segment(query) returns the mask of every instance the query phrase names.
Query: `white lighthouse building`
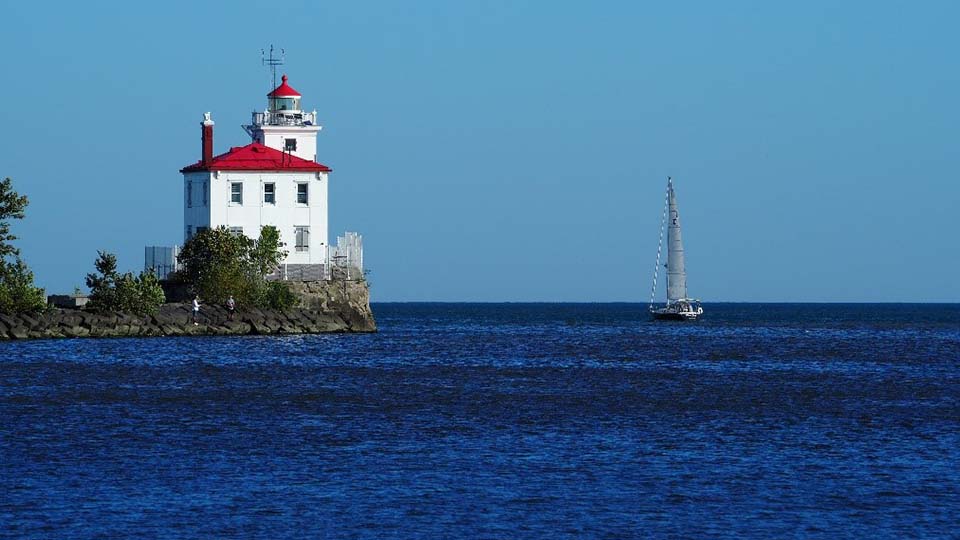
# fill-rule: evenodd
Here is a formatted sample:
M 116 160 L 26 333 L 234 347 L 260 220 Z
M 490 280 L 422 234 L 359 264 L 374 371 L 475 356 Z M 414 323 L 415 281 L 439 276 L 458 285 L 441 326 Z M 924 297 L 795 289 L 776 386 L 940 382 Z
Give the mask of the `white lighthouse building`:
M 301 108 L 301 95 L 289 85 L 285 74 L 281 84 L 269 93 L 266 111 L 253 113 L 251 125 L 243 126 L 254 140 L 245 146 L 233 147 L 224 153 L 214 156 L 213 145 L 214 122 L 208 112 L 201 123 L 201 160 L 182 168 L 184 187 L 184 241 L 203 229 L 225 226 L 232 232 L 258 238 L 262 226 L 271 225 L 277 228 L 288 252 L 283 268 L 328 267 L 328 183 L 330 168 L 317 161 L 317 134 L 321 128 L 316 121 L 316 111 L 304 112 Z
M 289 85 L 285 74 L 281 83 L 267 95 L 267 108 L 261 112 L 253 112 L 251 124 L 243 126 L 253 141 L 245 146 L 233 147 L 224 153 L 214 155 L 214 123 L 210 113 L 204 113 L 201 125 L 201 160 L 180 169 L 183 176 L 183 240 L 187 241 L 200 230 L 224 226 L 234 233 L 258 239 L 262 226 L 276 226 L 288 255 L 271 278 L 292 280 L 364 279 L 362 238 L 358 233 L 346 232 L 333 247 L 328 243 L 328 185 L 330 168 L 317 161 L 317 135 L 321 128 L 317 123 L 317 111 L 305 112 L 301 105 L 301 94 Z M 146 246 L 145 251 L 145 268 L 164 278 L 177 269 L 178 246 Z M 279 65 L 271 50 L 270 66 Z

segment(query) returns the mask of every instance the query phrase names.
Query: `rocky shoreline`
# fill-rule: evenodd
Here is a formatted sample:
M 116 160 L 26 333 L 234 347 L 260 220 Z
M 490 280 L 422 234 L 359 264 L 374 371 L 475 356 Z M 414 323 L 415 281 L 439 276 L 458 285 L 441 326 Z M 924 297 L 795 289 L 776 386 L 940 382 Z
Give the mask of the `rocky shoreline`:
M 119 313 L 99 313 L 76 310 L 52 309 L 40 314 L 0 315 L 0 340 L 69 338 L 88 337 L 131 337 L 209 335 L 248 335 L 376 332 L 374 320 L 356 311 L 347 313 L 323 312 L 299 308 L 282 311 L 255 309 L 237 311 L 231 320 L 225 308 L 204 306 L 196 325 L 193 324 L 189 304 L 165 304 L 157 315 L 141 316 Z
M 187 303 L 165 303 L 156 315 L 141 316 L 124 313 L 99 313 L 85 310 L 51 308 L 44 312 L 35 314 L 0 314 L 0 340 L 43 339 L 90 337 L 127 337 L 217 335 L 254 335 L 376 332 L 377 328 L 369 303 L 369 293 L 365 283 L 316 282 L 300 284 L 293 290 L 301 299 L 301 307 L 284 310 L 260 309 L 256 308 L 238 309 L 231 319 L 225 307 L 203 305 L 196 326 L 192 320 L 191 306 Z

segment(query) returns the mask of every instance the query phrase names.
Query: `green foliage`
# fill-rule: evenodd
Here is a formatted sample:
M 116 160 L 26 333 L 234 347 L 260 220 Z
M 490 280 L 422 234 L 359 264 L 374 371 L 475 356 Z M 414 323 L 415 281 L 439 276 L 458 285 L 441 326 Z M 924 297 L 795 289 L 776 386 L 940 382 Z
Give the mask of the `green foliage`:
M 280 240 L 280 234 L 278 228 L 271 226 L 263 226 L 261 230 L 260 238 L 255 243 L 251 253 L 251 260 L 258 274 L 262 276 L 272 273 L 279 265 L 282 260 L 287 256 L 288 252 L 282 249 L 284 245 Z
M 141 307 L 140 311 L 133 310 L 134 312 L 154 314 L 158 312 L 160 307 L 165 301 L 165 295 L 158 278 L 153 272 L 143 271 L 134 279 L 134 288 L 137 292 L 137 297 L 136 299 Z
M 46 297 L 44 289 L 33 287 L 34 275 L 18 257 L 13 263 L 0 260 L 0 313 L 11 313 L 38 312 L 46 309 Z
M 285 283 L 266 282 L 265 277 L 274 271 L 287 254 L 283 247 L 278 230 L 271 226 L 262 227 L 259 239 L 255 241 L 243 235 L 235 235 L 223 226 L 200 231 L 185 243 L 178 256 L 180 267 L 178 278 L 184 282 L 207 303 L 222 304 L 232 295 L 239 306 L 275 307 L 281 309 L 295 305 L 297 300 Z
M 94 265 L 99 275 L 92 273 L 86 276 L 86 285 L 91 290 L 89 305 L 91 309 L 104 311 L 116 309 L 118 303 L 116 297 L 117 264 L 115 255 L 100 251 Z
M 265 292 L 262 304 L 268 307 L 282 310 L 294 307 L 299 303 L 299 299 L 290 289 L 286 283 L 278 281 L 266 282 Z
M 19 250 L 12 246 L 11 242 L 18 238 L 10 233 L 10 223 L 6 220 L 13 219 L 23 219 L 25 215 L 25 209 L 28 204 L 28 200 L 26 196 L 21 196 L 12 189 L 12 180 L 6 177 L 0 184 L 0 260 L 5 260 L 9 257 L 17 257 L 19 254 Z
M 219 299 L 210 296 L 204 288 L 217 281 L 239 279 L 244 269 L 248 267 L 250 254 L 254 246 L 254 241 L 243 235 L 234 235 L 225 227 L 199 231 L 185 243 L 178 256 L 180 267 L 179 272 L 181 279 L 205 292 L 204 296 L 208 302 Z
M 152 272 L 145 271 L 136 276 L 130 272 L 119 274 L 117 270 L 117 260 L 115 255 L 100 251 L 94 266 L 98 273 L 87 274 L 86 283 L 91 291 L 89 308 L 99 311 L 119 311 L 144 315 L 156 313 L 165 300 L 165 296 L 157 278 Z
M 19 256 L 21 252 L 11 244 L 16 238 L 10 231 L 10 219 L 24 219 L 28 199 L 13 190 L 11 178 L 6 178 L 0 184 L 0 312 L 9 313 L 32 312 L 41 311 L 46 308 L 46 297 L 43 289 L 35 287 L 33 274 Z

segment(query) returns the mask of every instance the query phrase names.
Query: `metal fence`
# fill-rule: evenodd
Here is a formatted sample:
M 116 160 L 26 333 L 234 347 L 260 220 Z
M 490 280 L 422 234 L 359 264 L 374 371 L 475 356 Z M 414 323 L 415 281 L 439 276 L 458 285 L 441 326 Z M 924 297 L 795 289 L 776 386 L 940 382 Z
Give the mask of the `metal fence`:
M 331 279 L 338 279 L 357 280 L 363 278 L 363 255 L 362 236 L 354 232 L 347 232 L 342 236 L 337 237 L 337 245 L 328 250 L 328 261 L 331 271 Z
M 264 277 L 269 281 L 320 281 L 329 279 L 328 275 L 329 273 L 327 265 L 323 264 L 281 264 L 275 272 Z
M 354 232 L 347 232 L 342 236 L 337 237 L 337 244 L 328 248 L 325 255 L 326 262 L 318 264 L 281 264 L 274 273 L 267 276 L 267 280 L 304 281 L 343 280 L 359 280 L 364 278 L 362 235 Z

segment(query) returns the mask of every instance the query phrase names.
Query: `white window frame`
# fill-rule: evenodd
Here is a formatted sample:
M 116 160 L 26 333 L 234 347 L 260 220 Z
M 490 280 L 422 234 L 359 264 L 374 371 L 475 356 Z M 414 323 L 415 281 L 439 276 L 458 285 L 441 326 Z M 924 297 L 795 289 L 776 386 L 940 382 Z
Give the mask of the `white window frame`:
M 230 234 L 234 235 L 235 236 L 241 236 L 245 233 L 242 226 L 230 226 L 229 229 Z
M 309 183 L 305 182 L 297 182 L 296 203 L 302 205 L 309 205 Z M 302 203 L 300 199 L 301 191 L 301 186 L 303 186 L 304 201 Z
M 243 182 L 230 182 L 229 203 L 232 205 L 236 205 L 240 206 L 243 205 Z M 234 200 L 234 187 L 239 185 L 239 202 Z
M 276 182 L 265 182 L 263 185 L 263 201 L 262 201 L 264 205 L 276 205 Z M 267 198 L 268 193 L 267 190 L 267 186 L 271 186 L 271 191 L 269 194 L 273 200 L 268 201 Z

